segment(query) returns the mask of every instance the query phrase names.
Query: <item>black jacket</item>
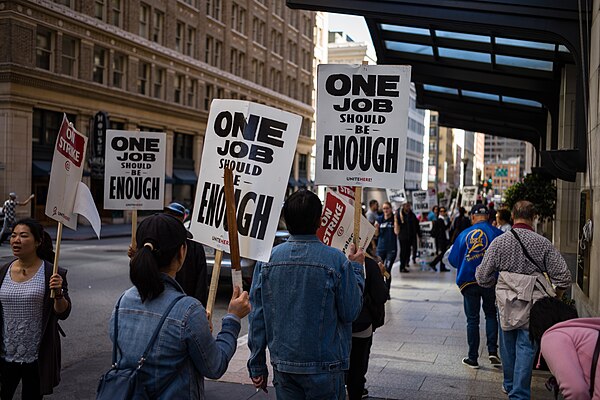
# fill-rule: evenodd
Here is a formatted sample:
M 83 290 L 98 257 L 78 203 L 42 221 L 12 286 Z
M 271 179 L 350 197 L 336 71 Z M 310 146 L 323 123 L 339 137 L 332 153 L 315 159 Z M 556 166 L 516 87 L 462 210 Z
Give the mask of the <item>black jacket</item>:
M 68 285 L 66 277 L 67 270 L 59 267 L 58 272 L 64 281 L 62 286 L 64 297 L 69 303 L 68 307 L 61 315 L 54 312 L 53 300 L 50 296 L 49 281 L 53 271 L 53 265 L 45 260 L 44 264 L 45 282 L 45 294 L 43 306 L 42 321 L 42 334 L 38 358 L 38 362 L 40 382 L 40 390 L 42 395 L 51 394 L 60 381 L 61 359 L 61 351 L 60 334 L 64 334 L 58 323 L 59 320 L 65 320 L 69 315 L 71 311 L 71 301 L 68 292 Z M 9 267 L 14 260 L 0 267 L 0 283 L 4 280 Z M 3 315 L 0 304 L 0 340 L 3 340 L 2 336 L 3 328 Z
M 385 314 L 385 310 L 384 305 L 387 300 L 388 294 L 388 290 L 380 270 L 376 262 L 369 258 L 365 258 L 365 269 L 366 273 L 365 286 L 363 294 L 363 307 L 357 319 L 352 323 L 352 332 L 360 332 L 366 330 L 371 324 L 373 327 L 373 331 L 384 324 Z
M 411 211 L 407 214 L 401 213 L 403 209 L 398 209 L 396 213 L 397 221 L 398 219 L 399 228 L 398 241 L 412 241 L 420 233 L 419 222 L 415 214 Z M 400 214 L 400 213 L 402 214 L 402 219 Z

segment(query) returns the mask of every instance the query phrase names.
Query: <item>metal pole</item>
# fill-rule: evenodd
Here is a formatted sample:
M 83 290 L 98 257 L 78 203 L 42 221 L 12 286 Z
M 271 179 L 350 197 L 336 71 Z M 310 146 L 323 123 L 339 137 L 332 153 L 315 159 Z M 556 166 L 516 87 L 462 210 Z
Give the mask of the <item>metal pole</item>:
M 440 141 L 440 128 L 436 121 L 436 147 L 435 166 L 436 168 L 434 185 L 436 193 L 436 197 L 439 192 L 439 169 L 440 165 L 439 160 L 440 151 L 439 147 Z

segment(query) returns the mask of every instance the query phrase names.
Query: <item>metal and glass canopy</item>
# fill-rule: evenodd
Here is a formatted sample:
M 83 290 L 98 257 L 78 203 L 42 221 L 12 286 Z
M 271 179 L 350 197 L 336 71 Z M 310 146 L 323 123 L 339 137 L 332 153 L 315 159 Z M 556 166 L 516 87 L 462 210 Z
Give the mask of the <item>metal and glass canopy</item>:
M 571 0 L 433 0 L 286 0 L 289 7 L 361 15 L 365 16 L 377 53 L 379 64 L 412 64 L 412 79 L 416 86 L 418 106 L 438 111 L 443 125 L 525 140 L 533 144 L 540 153 L 543 165 L 551 174 L 562 179 L 575 180 L 575 172 L 585 170 L 586 148 L 585 99 L 583 95 L 583 83 L 587 78 L 588 34 L 591 23 L 585 24 L 590 9 L 579 10 L 579 5 L 585 2 Z M 566 65 L 571 65 L 577 72 L 578 83 L 575 109 L 576 131 L 574 149 L 558 149 L 558 127 L 561 75 Z

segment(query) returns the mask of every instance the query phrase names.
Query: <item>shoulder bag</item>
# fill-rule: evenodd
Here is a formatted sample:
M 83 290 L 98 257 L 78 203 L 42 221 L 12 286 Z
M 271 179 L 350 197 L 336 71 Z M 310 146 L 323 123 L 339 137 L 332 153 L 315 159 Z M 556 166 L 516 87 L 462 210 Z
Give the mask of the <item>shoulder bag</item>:
M 177 302 L 185 296 L 181 295 L 174 299 L 167 308 L 157 326 L 146 348 L 140 358 L 136 367 L 128 368 L 119 368 L 117 360 L 118 322 L 118 313 L 123 294 L 115 306 L 114 329 L 114 338 L 112 354 L 112 365 L 111 369 L 101 376 L 98 386 L 96 396 L 96 400 L 130 400 L 128 399 L 143 400 L 150 399 L 151 397 L 146 388 L 141 381 L 139 372 L 143 366 L 149 352 L 157 338 L 162 327 L 168 315 Z M 157 398 L 178 374 L 174 374 L 162 387 L 157 393 L 153 393 L 151 398 Z

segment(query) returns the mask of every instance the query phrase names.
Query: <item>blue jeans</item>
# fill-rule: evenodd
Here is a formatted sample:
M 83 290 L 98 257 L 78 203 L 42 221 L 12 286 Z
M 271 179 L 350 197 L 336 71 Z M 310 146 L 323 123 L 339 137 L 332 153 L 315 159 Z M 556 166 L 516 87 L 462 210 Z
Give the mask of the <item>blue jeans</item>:
M 500 348 L 502 361 L 504 379 L 503 384 L 511 400 L 530 400 L 532 370 L 537 350 L 537 346 L 530 341 L 528 330 L 522 329 L 516 329 L 509 331 L 500 330 L 500 338 L 501 344 Z
M 397 249 L 390 250 L 377 249 L 377 256 L 381 258 L 384 264 L 386 271 L 389 273 L 390 277 L 386 279 L 386 284 L 389 290 L 391 285 L 392 268 L 397 254 Z
M 346 396 L 344 385 L 344 381 L 345 371 L 340 371 L 330 373 L 308 374 L 296 374 L 279 372 L 275 368 L 272 373 L 274 373 L 273 382 L 278 400 L 343 400 Z
M 496 314 L 495 297 L 495 288 L 484 288 L 476 284 L 472 284 L 465 287 L 462 291 L 464 307 L 464 311 L 467 318 L 467 340 L 469 349 L 468 354 L 468 358 L 475 361 L 478 359 L 478 351 L 480 342 L 479 329 L 480 311 L 481 303 L 483 303 L 483 310 L 485 315 L 486 325 L 487 348 L 489 354 L 497 353 L 498 349 L 498 322 Z

